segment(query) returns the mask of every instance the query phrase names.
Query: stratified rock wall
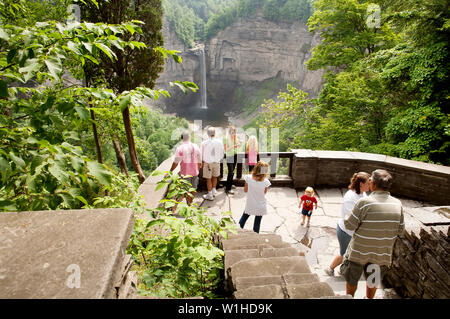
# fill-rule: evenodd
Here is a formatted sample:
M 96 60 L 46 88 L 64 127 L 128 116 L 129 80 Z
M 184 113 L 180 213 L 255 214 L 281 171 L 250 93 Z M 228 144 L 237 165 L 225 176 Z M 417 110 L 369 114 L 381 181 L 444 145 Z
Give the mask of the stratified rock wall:
M 208 91 L 208 106 L 225 111 L 232 110 L 239 111 L 239 105 L 232 105 L 238 88 L 256 87 L 265 80 L 277 78 L 285 82 L 290 82 L 307 92 L 312 96 L 317 96 L 322 84 L 323 71 L 310 71 L 306 69 L 305 63 L 311 56 L 310 49 L 319 43 L 320 37 L 309 32 L 304 23 L 276 23 L 265 20 L 260 12 L 253 17 L 239 19 L 234 23 L 220 32 L 205 45 Z M 164 48 L 182 51 L 180 55 L 183 60 L 183 64 L 177 64 L 170 59 L 166 60 L 165 70 L 160 76 L 157 83 L 158 88 L 168 89 L 168 82 L 176 80 L 185 81 L 191 81 L 199 85 L 201 79 L 199 58 L 196 49 L 186 48 L 169 27 L 169 23 L 165 20 L 163 26 L 163 34 L 165 41 Z M 171 88 L 172 99 L 159 101 L 158 105 L 165 104 L 168 110 L 174 111 L 183 107 L 190 107 L 196 103 L 200 103 L 200 93 L 194 93 L 183 94 Z M 276 96 L 279 90 L 277 86 L 274 90 Z
M 169 82 L 178 81 L 188 81 L 196 83 L 198 86 L 201 77 L 200 72 L 200 65 L 198 56 L 196 54 L 196 50 L 187 48 L 184 44 L 170 28 L 169 22 L 164 18 L 162 31 L 164 39 L 164 48 L 171 50 L 176 50 L 182 52 L 177 54 L 182 58 L 182 63 L 176 63 L 169 55 L 166 59 L 164 67 L 164 71 L 160 74 L 156 84 L 156 89 L 166 89 L 171 95 L 171 99 L 165 99 L 162 97 L 156 101 L 156 105 L 165 109 L 168 106 L 180 106 L 198 103 L 200 96 L 198 93 L 190 93 L 184 94 L 179 88 L 172 88 L 169 86 Z
M 211 81 L 238 81 L 240 85 L 250 82 L 256 81 L 260 82 L 278 76 L 288 82 L 297 82 L 300 88 L 316 96 L 320 89 L 323 71 L 310 71 L 306 69 L 305 63 L 311 56 L 310 49 L 319 43 L 319 37 L 309 32 L 304 24 L 300 22 L 290 23 L 274 23 L 263 18 L 262 13 L 253 17 L 241 19 L 217 34 L 207 45 L 208 54 L 210 61 L 209 77 Z

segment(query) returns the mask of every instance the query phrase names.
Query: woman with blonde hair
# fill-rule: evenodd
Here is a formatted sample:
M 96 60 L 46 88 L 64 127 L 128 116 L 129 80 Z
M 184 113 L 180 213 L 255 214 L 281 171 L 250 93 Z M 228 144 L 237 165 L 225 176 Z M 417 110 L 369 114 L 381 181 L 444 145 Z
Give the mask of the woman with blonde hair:
M 225 189 L 226 194 L 234 194 L 234 191 L 232 191 L 232 187 L 234 172 L 237 162 L 237 151 L 241 144 L 237 137 L 236 130 L 235 126 L 229 126 L 227 130 L 226 135 L 223 142 L 225 151 L 228 171 L 226 184 Z
M 269 165 L 262 161 L 258 161 L 252 171 L 252 174 L 244 177 L 245 182 L 244 191 L 247 194 L 245 210 L 239 222 L 241 228 L 244 228 L 246 222 L 250 215 L 255 216 L 253 231 L 259 233 L 262 216 L 267 214 L 267 203 L 265 195 L 268 190 L 268 188 L 271 184 L 267 177 L 269 169 Z
M 257 162 L 258 154 L 258 142 L 256 136 L 252 135 L 253 136 L 250 136 L 247 142 L 246 151 L 247 159 L 247 163 L 249 168 L 249 172 L 253 172 L 252 171 L 254 167 Z

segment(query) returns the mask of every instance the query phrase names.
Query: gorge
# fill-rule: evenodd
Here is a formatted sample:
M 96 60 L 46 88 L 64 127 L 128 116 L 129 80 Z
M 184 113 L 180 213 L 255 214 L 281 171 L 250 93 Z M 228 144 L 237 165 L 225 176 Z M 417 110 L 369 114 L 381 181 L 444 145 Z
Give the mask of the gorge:
M 312 96 L 317 96 L 321 86 L 323 71 L 308 71 L 304 63 L 312 56 L 310 51 L 319 41 L 319 36 L 310 33 L 303 22 L 283 23 L 276 23 L 266 20 L 260 11 L 253 16 L 239 19 L 207 42 L 190 49 L 186 47 L 170 28 L 169 23 L 165 20 L 163 26 L 164 48 L 180 51 L 183 61 L 180 65 L 167 58 L 164 71 L 158 79 L 157 87 L 167 89 L 172 97 L 168 99 L 156 101 L 156 105 L 164 109 L 166 113 L 174 113 L 189 120 L 202 120 L 206 124 L 225 125 L 229 122 L 241 126 L 249 122 L 265 99 L 275 98 L 280 90 L 285 89 L 287 82 L 307 92 Z M 175 80 L 195 82 L 199 87 L 199 92 L 185 94 L 169 87 L 167 83 Z M 207 84 L 206 89 L 208 108 L 206 109 L 202 101 L 206 100 L 206 96 L 202 97 L 205 79 Z M 202 57 L 203 51 L 206 64 L 204 73 L 202 67 Z

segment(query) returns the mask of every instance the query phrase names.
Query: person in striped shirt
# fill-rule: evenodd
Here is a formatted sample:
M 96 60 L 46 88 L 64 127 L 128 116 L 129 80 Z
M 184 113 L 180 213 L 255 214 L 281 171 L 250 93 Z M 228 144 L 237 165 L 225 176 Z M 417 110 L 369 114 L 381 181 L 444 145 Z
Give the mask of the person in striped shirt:
M 396 239 L 404 230 L 405 226 L 404 222 L 403 209 L 400 201 L 390 195 L 389 190 L 392 184 L 392 177 L 390 173 L 381 169 L 373 171 L 369 180 L 372 193 L 368 196 L 359 200 L 355 205 L 351 213 L 344 219 L 344 224 L 347 230 L 354 231 L 352 238 L 344 256 L 344 260 L 341 267 L 341 272 L 346 280 L 346 293 L 354 296 L 357 288 L 357 283 L 363 271 L 366 277 L 366 297 L 370 299 L 374 297 L 377 287 L 386 272 L 389 268 L 392 262 L 392 253 L 394 244 Z

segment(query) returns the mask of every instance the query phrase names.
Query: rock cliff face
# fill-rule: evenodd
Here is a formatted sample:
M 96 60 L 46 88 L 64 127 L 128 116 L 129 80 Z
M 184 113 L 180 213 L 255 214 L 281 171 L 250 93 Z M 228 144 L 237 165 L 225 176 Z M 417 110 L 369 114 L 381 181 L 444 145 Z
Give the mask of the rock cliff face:
M 208 109 L 217 111 L 239 113 L 244 106 L 244 100 L 264 86 L 267 93 L 268 80 L 274 82 L 272 94 L 263 98 L 272 98 L 276 97 L 280 89 L 286 89 L 286 83 L 291 83 L 307 92 L 312 96 L 317 96 L 321 86 L 323 71 L 310 71 L 306 69 L 305 63 L 311 56 L 310 49 L 319 42 L 320 38 L 309 32 L 304 24 L 299 22 L 291 23 L 275 23 L 268 21 L 259 13 L 253 17 L 240 19 L 230 26 L 220 32 L 205 45 L 206 58 Z M 167 61 L 165 68 L 158 81 L 158 87 L 167 89 L 167 83 L 174 80 L 191 81 L 199 85 L 201 79 L 198 49 L 187 49 L 170 29 L 165 21 L 163 28 L 166 48 L 180 50 L 183 63 L 178 65 L 172 61 Z M 183 94 L 171 88 L 172 99 L 159 101 L 159 105 L 164 104 L 164 108 L 170 112 L 175 112 L 181 115 L 189 109 L 200 104 L 200 93 L 193 93 Z
M 237 81 L 240 85 L 255 81 L 260 82 L 277 76 L 288 82 L 297 82 L 299 87 L 313 95 L 317 95 L 321 85 L 322 71 L 311 72 L 306 69 L 305 63 L 311 56 L 309 50 L 319 42 L 319 38 L 308 31 L 304 23 L 296 22 L 291 24 L 283 23 L 274 23 L 264 19 L 261 13 L 254 17 L 241 19 L 222 31 L 207 44 L 207 49 L 210 63 L 209 80 L 228 81 Z
M 190 81 L 196 83 L 198 83 L 201 77 L 199 67 L 200 69 L 199 59 L 196 50 L 187 48 L 184 44 L 170 28 L 170 26 L 167 20 L 163 18 L 163 26 L 162 31 L 164 39 L 164 48 L 171 50 L 177 50 L 182 52 L 178 54 L 182 59 L 183 63 L 176 63 L 170 56 L 166 59 L 163 72 L 160 75 L 155 86 L 159 89 L 165 89 L 169 91 L 171 95 L 170 99 L 161 98 L 155 104 L 164 109 L 172 111 L 178 108 L 196 103 L 198 98 L 199 94 L 184 94 L 178 89 L 169 87 L 169 82 L 178 80 L 181 81 Z

